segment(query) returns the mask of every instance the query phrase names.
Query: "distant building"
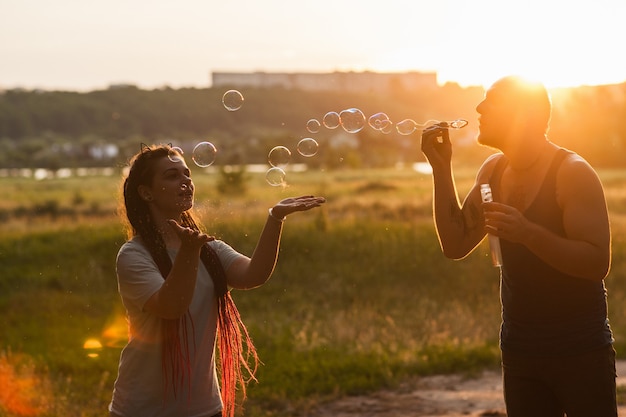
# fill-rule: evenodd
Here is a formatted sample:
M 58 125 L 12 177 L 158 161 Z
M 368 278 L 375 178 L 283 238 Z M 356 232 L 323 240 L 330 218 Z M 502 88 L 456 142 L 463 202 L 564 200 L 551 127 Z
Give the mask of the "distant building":
M 135 89 L 139 88 L 134 84 L 130 83 L 117 83 L 113 84 L 110 84 L 108 87 L 109 90 L 113 90 L 128 89 L 133 88 L 131 89 Z
M 284 73 L 250 72 L 243 73 L 227 72 L 212 72 L 212 87 L 239 88 L 245 87 L 254 88 L 262 88 L 281 87 L 287 89 L 298 89 L 310 91 L 326 91 L 324 90 L 355 92 L 385 92 L 397 90 L 437 89 L 437 73 L 431 72 L 379 73 L 366 71 L 362 72 L 303 73 Z

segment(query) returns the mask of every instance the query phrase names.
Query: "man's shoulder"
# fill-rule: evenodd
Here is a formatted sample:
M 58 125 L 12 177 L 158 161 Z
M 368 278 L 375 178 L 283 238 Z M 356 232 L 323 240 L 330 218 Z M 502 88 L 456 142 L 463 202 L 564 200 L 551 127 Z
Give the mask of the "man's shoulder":
M 562 156 L 559 168 L 559 173 L 567 175 L 577 172 L 582 173 L 591 173 L 595 174 L 595 171 L 589 162 L 583 157 L 577 153 L 568 149 L 564 148 L 559 148 L 558 152 L 562 153 Z
M 501 152 L 496 152 L 496 153 L 489 155 L 485 160 L 481 166 L 478 172 L 478 180 L 484 182 L 488 182 L 497 165 L 500 161 L 504 161 L 505 155 Z
M 575 199 L 583 195 L 591 195 L 590 192 L 594 190 L 601 194 L 603 187 L 598 174 L 586 159 L 575 152 L 568 151 L 563 157 L 557 170 L 556 177 L 556 186 L 558 191 L 558 195 L 563 199 L 570 197 Z

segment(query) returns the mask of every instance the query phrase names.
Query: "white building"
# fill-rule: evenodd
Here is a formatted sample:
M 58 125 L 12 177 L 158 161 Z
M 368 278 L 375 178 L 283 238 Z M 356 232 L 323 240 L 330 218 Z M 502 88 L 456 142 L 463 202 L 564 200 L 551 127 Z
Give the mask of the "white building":
M 236 72 L 212 72 L 212 87 L 241 88 L 245 87 L 262 88 L 281 87 L 287 89 L 298 89 L 310 91 L 320 91 L 329 90 L 333 91 L 370 92 L 386 92 L 396 90 L 401 90 L 434 89 L 438 87 L 436 72 L 430 72 L 379 73 L 366 71 L 362 72 L 303 73 L 298 73 Z

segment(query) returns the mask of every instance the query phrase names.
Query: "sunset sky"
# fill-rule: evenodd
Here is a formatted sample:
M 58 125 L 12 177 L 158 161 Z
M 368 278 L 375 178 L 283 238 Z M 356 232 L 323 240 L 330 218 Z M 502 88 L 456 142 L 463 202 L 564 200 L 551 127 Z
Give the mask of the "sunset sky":
M 154 0 L 0 0 L 0 89 L 13 87 L 76 90 L 102 89 L 117 83 L 131 83 L 143 88 L 195 86 L 209 87 L 211 71 L 323 72 L 334 71 L 435 71 L 440 83 L 454 81 L 464 85 L 488 85 L 500 76 L 515 73 L 539 79 L 552 87 L 620 83 L 626 81 L 626 54 L 622 43 L 626 40 L 626 0 L 596 0 L 592 2 L 553 0 L 430 0 L 389 0 L 372 2 L 361 0 L 187 0 L 168 1 Z

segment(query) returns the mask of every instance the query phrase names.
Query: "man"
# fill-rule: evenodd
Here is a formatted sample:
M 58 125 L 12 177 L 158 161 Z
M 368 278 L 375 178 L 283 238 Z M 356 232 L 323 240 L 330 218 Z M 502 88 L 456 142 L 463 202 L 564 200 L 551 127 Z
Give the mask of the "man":
M 568 416 L 601 417 L 617 416 L 615 384 L 615 356 L 612 333 L 608 323 L 604 279 L 609 272 L 611 257 L 611 236 L 604 191 L 596 173 L 582 157 L 551 142 L 547 137 L 551 108 L 550 96 L 544 86 L 511 76 L 496 81 L 476 109 L 479 114 L 479 144 L 499 150 L 484 161 L 477 174 L 476 183 L 460 205 L 451 168 L 452 147 L 445 125 L 436 125 L 423 130 L 422 149 L 433 169 L 435 225 L 443 252 L 448 258 L 461 259 L 473 251 L 488 233 L 500 238 L 503 262 L 500 271 L 501 285 L 502 321 L 500 337 L 505 400 L 508 417 Z M 490 184 L 494 202 L 482 203 L 480 184 Z

